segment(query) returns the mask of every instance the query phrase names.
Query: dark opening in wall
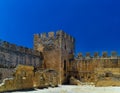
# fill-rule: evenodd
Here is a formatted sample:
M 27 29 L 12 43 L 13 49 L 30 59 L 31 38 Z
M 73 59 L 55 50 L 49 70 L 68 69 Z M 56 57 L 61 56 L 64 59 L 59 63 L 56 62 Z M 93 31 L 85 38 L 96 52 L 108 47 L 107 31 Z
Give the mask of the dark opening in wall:
M 64 47 L 66 51 L 66 44 Z
M 0 81 L 2 78 L 2 73 L 0 71 Z
M 76 80 L 77 78 L 77 76 L 75 75 Z
M 64 71 L 66 71 L 66 60 L 64 60 Z
M 90 77 L 92 76 L 88 76 L 88 79 L 92 78 Z
M 66 73 L 64 73 L 64 76 L 66 76 Z
M 112 73 L 108 72 L 105 74 L 105 77 L 111 77 L 112 75 Z

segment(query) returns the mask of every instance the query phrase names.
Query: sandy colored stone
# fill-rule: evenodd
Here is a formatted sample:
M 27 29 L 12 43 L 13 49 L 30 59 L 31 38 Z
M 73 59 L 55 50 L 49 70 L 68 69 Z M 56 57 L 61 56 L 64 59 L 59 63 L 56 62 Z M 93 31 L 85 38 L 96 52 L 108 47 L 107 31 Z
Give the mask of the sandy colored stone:
M 70 80 L 70 84 L 73 85 L 81 85 L 81 82 L 77 79 L 73 77 L 71 77 Z

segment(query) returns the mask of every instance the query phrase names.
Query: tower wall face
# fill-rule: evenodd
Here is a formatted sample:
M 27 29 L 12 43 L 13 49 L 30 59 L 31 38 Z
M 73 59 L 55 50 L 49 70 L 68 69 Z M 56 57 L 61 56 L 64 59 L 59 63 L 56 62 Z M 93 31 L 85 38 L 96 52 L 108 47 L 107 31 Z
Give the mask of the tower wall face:
M 67 34 L 63 32 L 61 36 L 62 36 L 61 39 L 61 67 L 62 71 L 61 69 L 62 72 L 61 73 L 63 78 L 63 82 L 67 82 L 68 73 L 67 72 L 69 68 L 69 63 L 71 63 L 73 61 L 74 57 L 74 45 L 75 41 L 74 38 L 69 35 L 67 35 Z
M 69 35 L 68 35 L 62 31 L 57 31 L 56 33 L 52 32 L 40 34 L 35 34 L 34 37 L 34 49 L 42 52 L 44 56 L 44 64 L 45 68 L 50 69 L 54 69 L 58 71 L 59 73 L 59 77 L 60 77 L 59 79 L 60 83 L 63 83 L 65 79 L 66 76 L 67 78 L 67 73 L 68 65 L 70 60 L 73 59 L 74 47 L 74 38 Z

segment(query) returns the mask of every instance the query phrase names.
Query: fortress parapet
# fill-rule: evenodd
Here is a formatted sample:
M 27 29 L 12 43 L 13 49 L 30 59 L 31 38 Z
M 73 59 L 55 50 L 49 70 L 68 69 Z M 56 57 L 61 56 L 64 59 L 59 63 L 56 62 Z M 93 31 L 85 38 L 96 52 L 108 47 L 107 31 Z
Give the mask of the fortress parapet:
M 91 59 L 89 58 L 93 59 L 93 58 L 97 59 L 95 58 L 100 59 L 107 59 L 105 58 L 110 59 L 114 59 L 119 58 L 119 54 L 118 56 L 116 51 L 112 51 L 110 56 L 108 56 L 108 52 L 106 51 L 102 52 L 102 53 L 101 57 L 98 52 L 93 53 L 93 55 L 90 54 L 90 52 L 87 52 L 84 57 L 82 54 L 83 53 L 78 53 L 77 57 L 75 58 L 80 59 Z
M 77 57 L 75 58 L 78 59 L 83 60 L 84 58 L 82 54 L 83 53 L 78 53 Z
M 87 52 L 86 55 L 87 56 L 84 58 L 89 59 L 91 58 L 90 53 L 91 52 Z
M 47 34 L 46 33 L 43 33 L 39 34 L 40 38 L 44 38 L 43 39 L 47 37 Z
M 97 52 L 94 53 L 94 58 L 99 58 L 99 53 Z
M 116 51 L 112 51 L 111 54 L 111 58 L 117 58 L 117 52 Z
M 33 55 L 40 56 L 41 54 L 39 51 L 28 48 L 22 46 L 18 46 L 14 44 L 12 44 L 6 41 L 0 40 L 0 47 L 2 48 L 6 48 L 4 49 L 10 50 L 16 52 L 27 54 Z
M 45 39 L 48 40 L 46 39 L 52 38 L 56 39 L 57 38 L 64 38 L 70 40 L 74 42 L 74 38 L 61 30 L 57 31 L 55 34 L 55 32 L 51 32 L 38 34 L 34 34 L 34 39 L 35 41 L 39 39 L 43 39 L 41 40 Z
M 44 51 L 59 50 L 60 48 L 64 49 L 69 48 L 71 48 L 69 52 L 74 51 L 74 45 L 75 39 L 74 38 L 63 31 L 61 30 L 57 31 L 55 34 L 55 32 L 51 32 L 38 34 L 34 34 L 34 50 L 37 50 L 43 52 Z
M 53 38 L 54 38 L 54 32 L 49 32 L 48 35 L 48 37 Z
M 108 57 L 108 53 L 105 51 L 106 52 L 102 52 L 102 56 L 103 58 L 107 58 Z

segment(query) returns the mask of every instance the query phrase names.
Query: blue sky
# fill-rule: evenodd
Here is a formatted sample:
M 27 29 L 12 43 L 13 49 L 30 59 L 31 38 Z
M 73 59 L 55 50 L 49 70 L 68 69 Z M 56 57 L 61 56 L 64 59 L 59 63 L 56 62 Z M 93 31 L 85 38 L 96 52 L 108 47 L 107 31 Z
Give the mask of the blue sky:
M 84 54 L 85 52 L 89 52 L 93 53 L 93 52 L 97 51 L 101 53 L 103 51 L 108 51 L 109 53 L 114 50 L 118 51 L 119 55 L 120 53 L 120 1 L 118 0 L 0 0 L 0 39 L 5 40 L 15 44 L 25 46 L 31 48 L 33 47 L 33 34 L 36 33 L 40 33 L 44 32 L 55 31 L 61 29 L 70 34 L 76 38 L 76 53 L 81 52 Z

